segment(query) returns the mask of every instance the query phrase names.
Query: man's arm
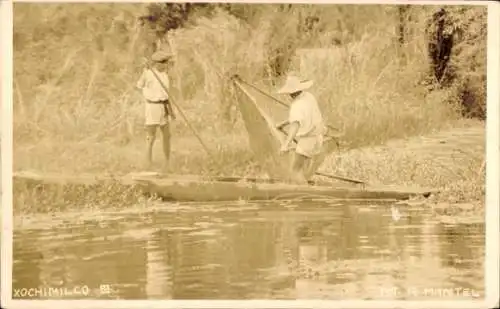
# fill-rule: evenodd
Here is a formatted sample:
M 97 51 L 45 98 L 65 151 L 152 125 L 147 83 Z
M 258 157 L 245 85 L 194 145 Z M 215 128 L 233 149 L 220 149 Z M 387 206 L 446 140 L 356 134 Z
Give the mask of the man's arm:
M 141 89 L 144 87 L 145 83 L 145 75 L 144 71 L 143 71 L 139 79 L 136 84 L 136 88 L 140 90 Z
M 276 125 L 276 128 L 279 130 L 284 129 L 282 128 L 289 124 L 289 120 L 287 120 L 289 119 L 285 120 L 281 122 Z
M 172 102 L 171 104 L 170 100 L 168 100 L 167 107 L 169 115 L 171 116 L 174 121 L 176 118 L 174 111 L 172 107 Z
M 166 104 L 169 115 L 171 116 L 174 121 L 176 118 L 174 111 L 172 107 L 172 104 L 170 100 L 170 82 L 168 74 L 166 72 L 162 72 L 160 76 L 160 80 L 163 86 L 162 88 L 165 87 L 166 89 L 166 94 L 168 95 L 169 99 L 167 99 L 167 104 Z
M 303 119 L 304 115 L 302 104 L 293 104 L 290 109 L 289 116 L 285 123 L 289 125 L 289 128 L 287 137 L 281 148 L 282 153 L 283 152 L 287 151 L 290 145 L 295 138 L 297 134 Z
M 282 153 L 283 152 L 287 151 L 290 147 L 290 145 L 295 138 L 299 129 L 299 122 L 297 121 L 293 121 L 295 122 L 290 123 L 290 128 L 286 139 L 281 148 Z
M 170 82 L 168 74 L 165 72 L 161 72 L 160 77 L 161 82 L 166 89 L 167 89 L 167 92 L 169 92 L 170 84 Z

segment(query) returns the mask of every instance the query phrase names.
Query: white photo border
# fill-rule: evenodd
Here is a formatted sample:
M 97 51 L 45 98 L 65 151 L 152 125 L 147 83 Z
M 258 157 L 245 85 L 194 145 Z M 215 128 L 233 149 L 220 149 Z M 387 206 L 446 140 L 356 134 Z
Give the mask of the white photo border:
M 12 300 L 12 244 L 13 230 L 12 207 L 12 179 L 13 157 L 12 115 L 13 106 L 12 81 L 13 55 L 12 38 L 13 30 L 12 1 L 0 0 L 1 40 L 1 160 L 2 184 L 1 279 L 1 303 L 7 308 L 119 308 L 294 308 L 454 308 L 492 308 L 498 306 L 499 294 L 499 184 L 499 167 L 498 163 L 500 154 L 499 139 L 499 103 L 500 39 L 499 4 L 493 1 L 406 1 L 402 0 L 384 1 L 369 0 L 321 1 L 292 1 L 234 0 L 230 2 L 251 3 L 275 3 L 386 4 L 454 5 L 488 5 L 487 93 L 486 152 L 487 165 L 486 170 L 486 244 L 485 279 L 486 293 L 484 300 L 470 301 L 323 301 L 315 300 L 307 301 L 255 300 L 221 301 L 205 300 L 188 301 L 172 300 L 159 301 L 139 300 L 123 300 L 119 301 L 109 300 Z M 114 1 L 84 1 L 70 0 L 66 3 L 101 3 Z M 14 2 L 62 2 L 57 0 L 43 1 L 30 1 L 20 0 Z M 225 2 L 209 0 L 196 1 L 191 2 Z M 150 0 L 138 2 L 167 2 Z M 123 3 L 136 1 L 118 1 Z

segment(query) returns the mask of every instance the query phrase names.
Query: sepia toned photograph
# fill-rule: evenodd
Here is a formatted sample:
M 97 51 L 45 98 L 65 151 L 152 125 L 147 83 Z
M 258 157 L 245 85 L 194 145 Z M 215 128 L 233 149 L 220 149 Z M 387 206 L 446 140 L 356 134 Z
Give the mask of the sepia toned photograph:
M 486 1 L 466 4 L 393 2 L 377 3 L 212 3 L 178 2 L 113 3 L 13 2 L 12 143 L 12 300 L 193 300 L 438 301 L 485 301 L 486 293 L 487 121 L 488 16 L 492 12 Z

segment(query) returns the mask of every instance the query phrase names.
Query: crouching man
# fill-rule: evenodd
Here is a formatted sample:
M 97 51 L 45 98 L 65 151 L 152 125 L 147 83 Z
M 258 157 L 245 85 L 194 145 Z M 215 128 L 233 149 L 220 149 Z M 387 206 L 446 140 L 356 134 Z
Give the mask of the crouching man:
M 309 80 L 301 80 L 295 76 L 288 76 L 284 86 L 278 90 L 278 93 L 289 95 L 293 100 L 290 106 L 289 115 L 288 119 L 277 125 L 277 129 L 283 131 L 284 127 L 289 125 L 287 137 L 281 147 L 280 152 L 284 153 L 290 150 L 294 140 L 297 142 L 291 165 L 291 181 L 298 183 L 304 183 L 311 177 L 314 172 L 312 169 L 312 159 L 322 151 L 324 134 L 326 130 L 321 112 L 315 97 L 309 92 L 305 91 L 313 85 L 313 81 Z

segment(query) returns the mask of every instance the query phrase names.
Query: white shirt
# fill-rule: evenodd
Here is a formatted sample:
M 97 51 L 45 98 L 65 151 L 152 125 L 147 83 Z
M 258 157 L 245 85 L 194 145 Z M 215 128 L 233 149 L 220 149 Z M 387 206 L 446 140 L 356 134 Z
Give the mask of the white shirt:
M 299 122 L 299 128 L 297 133 L 297 137 L 315 136 L 322 135 L 325 129 L 322 115 L 317 102 L 315 98 L 311 93 L 307 92 L 302 92 L 292 103 L 290 107 L 289 116 L 289 122 L 291 123 L 296 121 Z
M 169 89 L 169 80 L 168 75 L 164 72 L 160 72 L 155 69 L 145 69 L 142 74 L 137 83 L 137 88 L 141 89 L 145 99 L 154 102 L 166 100 L 168 99 L 168 95 L 165 91 L 162 86 L 158 81 L 155 75 L 152 71 L 153 70 L 166 88 Z

